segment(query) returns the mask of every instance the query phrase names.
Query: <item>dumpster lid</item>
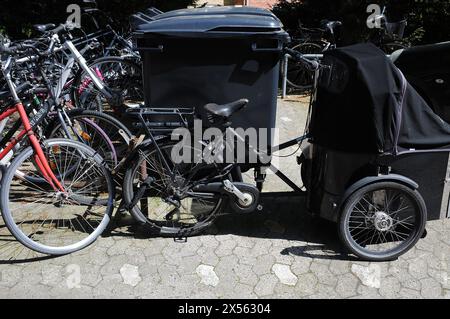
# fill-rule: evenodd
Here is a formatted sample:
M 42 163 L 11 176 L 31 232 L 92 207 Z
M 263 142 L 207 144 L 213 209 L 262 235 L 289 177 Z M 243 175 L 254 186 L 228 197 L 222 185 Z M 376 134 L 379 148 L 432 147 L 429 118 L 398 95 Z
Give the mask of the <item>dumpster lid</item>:
M 241 7 L 225 6 L 220 7 L 211 7 L 191 9 L 183 9 L 175 10 L 160 14 L 154 19 L 163 19 L 171 17 L 176 17 L 198 15 L 223 15 L 242 14 L 246 15 L 267 16 L 274 18 L 279 21 L 279 19 L 271 12 L 265 9 L 253 7 Z
M 182 37 L 228 37 L 247 36 L 251 34 L 272 35 L 279 35 L 283 38 L 288 39 L 289 37 L 283 29 L 283 24 L 274 14 L 267 10 L 258 8 L 238 7 L 214 7 L 212 8 L 188 9 L 177 10 L 161 14 L 155 17 L 154 21 L 141 25 L 136 29 L 135 36 L 140 37 L 151 34 L 160 35 Z

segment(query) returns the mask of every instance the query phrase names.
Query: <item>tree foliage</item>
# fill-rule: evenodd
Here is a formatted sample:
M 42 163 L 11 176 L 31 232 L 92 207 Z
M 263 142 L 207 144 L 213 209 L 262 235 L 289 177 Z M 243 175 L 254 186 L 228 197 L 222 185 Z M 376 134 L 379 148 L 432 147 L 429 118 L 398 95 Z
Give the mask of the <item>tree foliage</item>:
M 287 29 L 292 30 L 298 29 L 300 23 L 305 26 L 312 27 L 319 27 L 321 19 L 335 20 L 339 20 L 343 22 L 343 26 L 341 34 L 341 39 L 343 44 L 353 43 L 363 41 L 367 39 L 373 31 L 367 27 L 366 22 L 369 15 L 366 11 L 369 4 L 379 4 L 382 8 L 385 4 L 394 22 L 405 16 L 408 21 L 405 35 L 412 44 L 416 44 L 431 43 L 450 40 L 450 24 L 448 20 L 450 17 L 450 0 L 388 0 L 384 1 L 380 0 L 279 0 L 273 10 L 277 16 L 281 19 Z
M 83 0 L 46 0 L 42 1 L 24 0 L 2 0 L 0 12 L 0 30 L 6 33 L 13 38 L 20 38 L 29 35 L 33 24 L 44 23 L 61 23 L 65 21 L 69 15 L 66 11 L 68 4 L 78 4 L 83 7 Z M 98 7 L 106 12 L 109 16 L 114 17 L 123 27 L 127 24 L 129 16 L 134 13 L 152 6 L 164 11 L 172 10 L 186 7 L 195 4 L 195 0 L 101 0 L 97 0 Z

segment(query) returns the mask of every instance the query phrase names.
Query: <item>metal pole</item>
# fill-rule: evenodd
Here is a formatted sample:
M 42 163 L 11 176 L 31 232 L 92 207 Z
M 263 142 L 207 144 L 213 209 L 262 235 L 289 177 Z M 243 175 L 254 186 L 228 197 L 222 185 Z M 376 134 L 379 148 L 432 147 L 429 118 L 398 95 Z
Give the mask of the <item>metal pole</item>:
M 282 99 L 285 99 L 287 94 L 287 76 L 288 62 L 289 56 L 290 55 L 286 54 L 283 59 L 282 72 Z

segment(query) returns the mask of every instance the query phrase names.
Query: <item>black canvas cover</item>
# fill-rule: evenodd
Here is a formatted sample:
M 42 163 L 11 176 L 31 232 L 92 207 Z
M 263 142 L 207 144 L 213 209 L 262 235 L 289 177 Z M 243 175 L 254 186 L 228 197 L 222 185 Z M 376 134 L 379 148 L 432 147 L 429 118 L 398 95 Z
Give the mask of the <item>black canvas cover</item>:
M 359 44 L 328 51 L 324 54 L 323 62 L 330 67 L 323 71 L 319 81 L 316 100 L 313 107 L 310 131 L 314 143 L 334 149 L 345 151 L 371 153 L 391 153 L 395 154 L 406 149 L 423 149 L 450 148 L 450 126 L 434 113 L 427 104 L 406 80 L 401 72 L 380 49 L 371 44 Z
M 398 51 L 391 55 L 391 59 L 394 63 L 403 73 L 408 81 L 427 102 L 434 111 L 447 122 L 450 123 L 450 41 L 446 42 L 412 47 Z

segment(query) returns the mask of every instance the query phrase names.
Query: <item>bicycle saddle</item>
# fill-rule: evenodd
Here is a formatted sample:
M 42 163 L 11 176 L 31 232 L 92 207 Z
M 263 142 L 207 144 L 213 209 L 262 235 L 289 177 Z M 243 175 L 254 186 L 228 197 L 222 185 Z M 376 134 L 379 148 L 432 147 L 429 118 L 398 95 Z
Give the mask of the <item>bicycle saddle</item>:
M 235 113 L 243 108 L 249 103 L 249 99 L 242 99 L 226 104 L 218 105 L 220 104 L 210 103 L 205 105 L 204 108 L 206 111 L 213 114 L 224 118 L 228 118 Z
M 55 24 L 37 24 L 32 27 L 37 31 L 41 33 L 44 33 L 50 30 L 55 28 L 56 27 Z

